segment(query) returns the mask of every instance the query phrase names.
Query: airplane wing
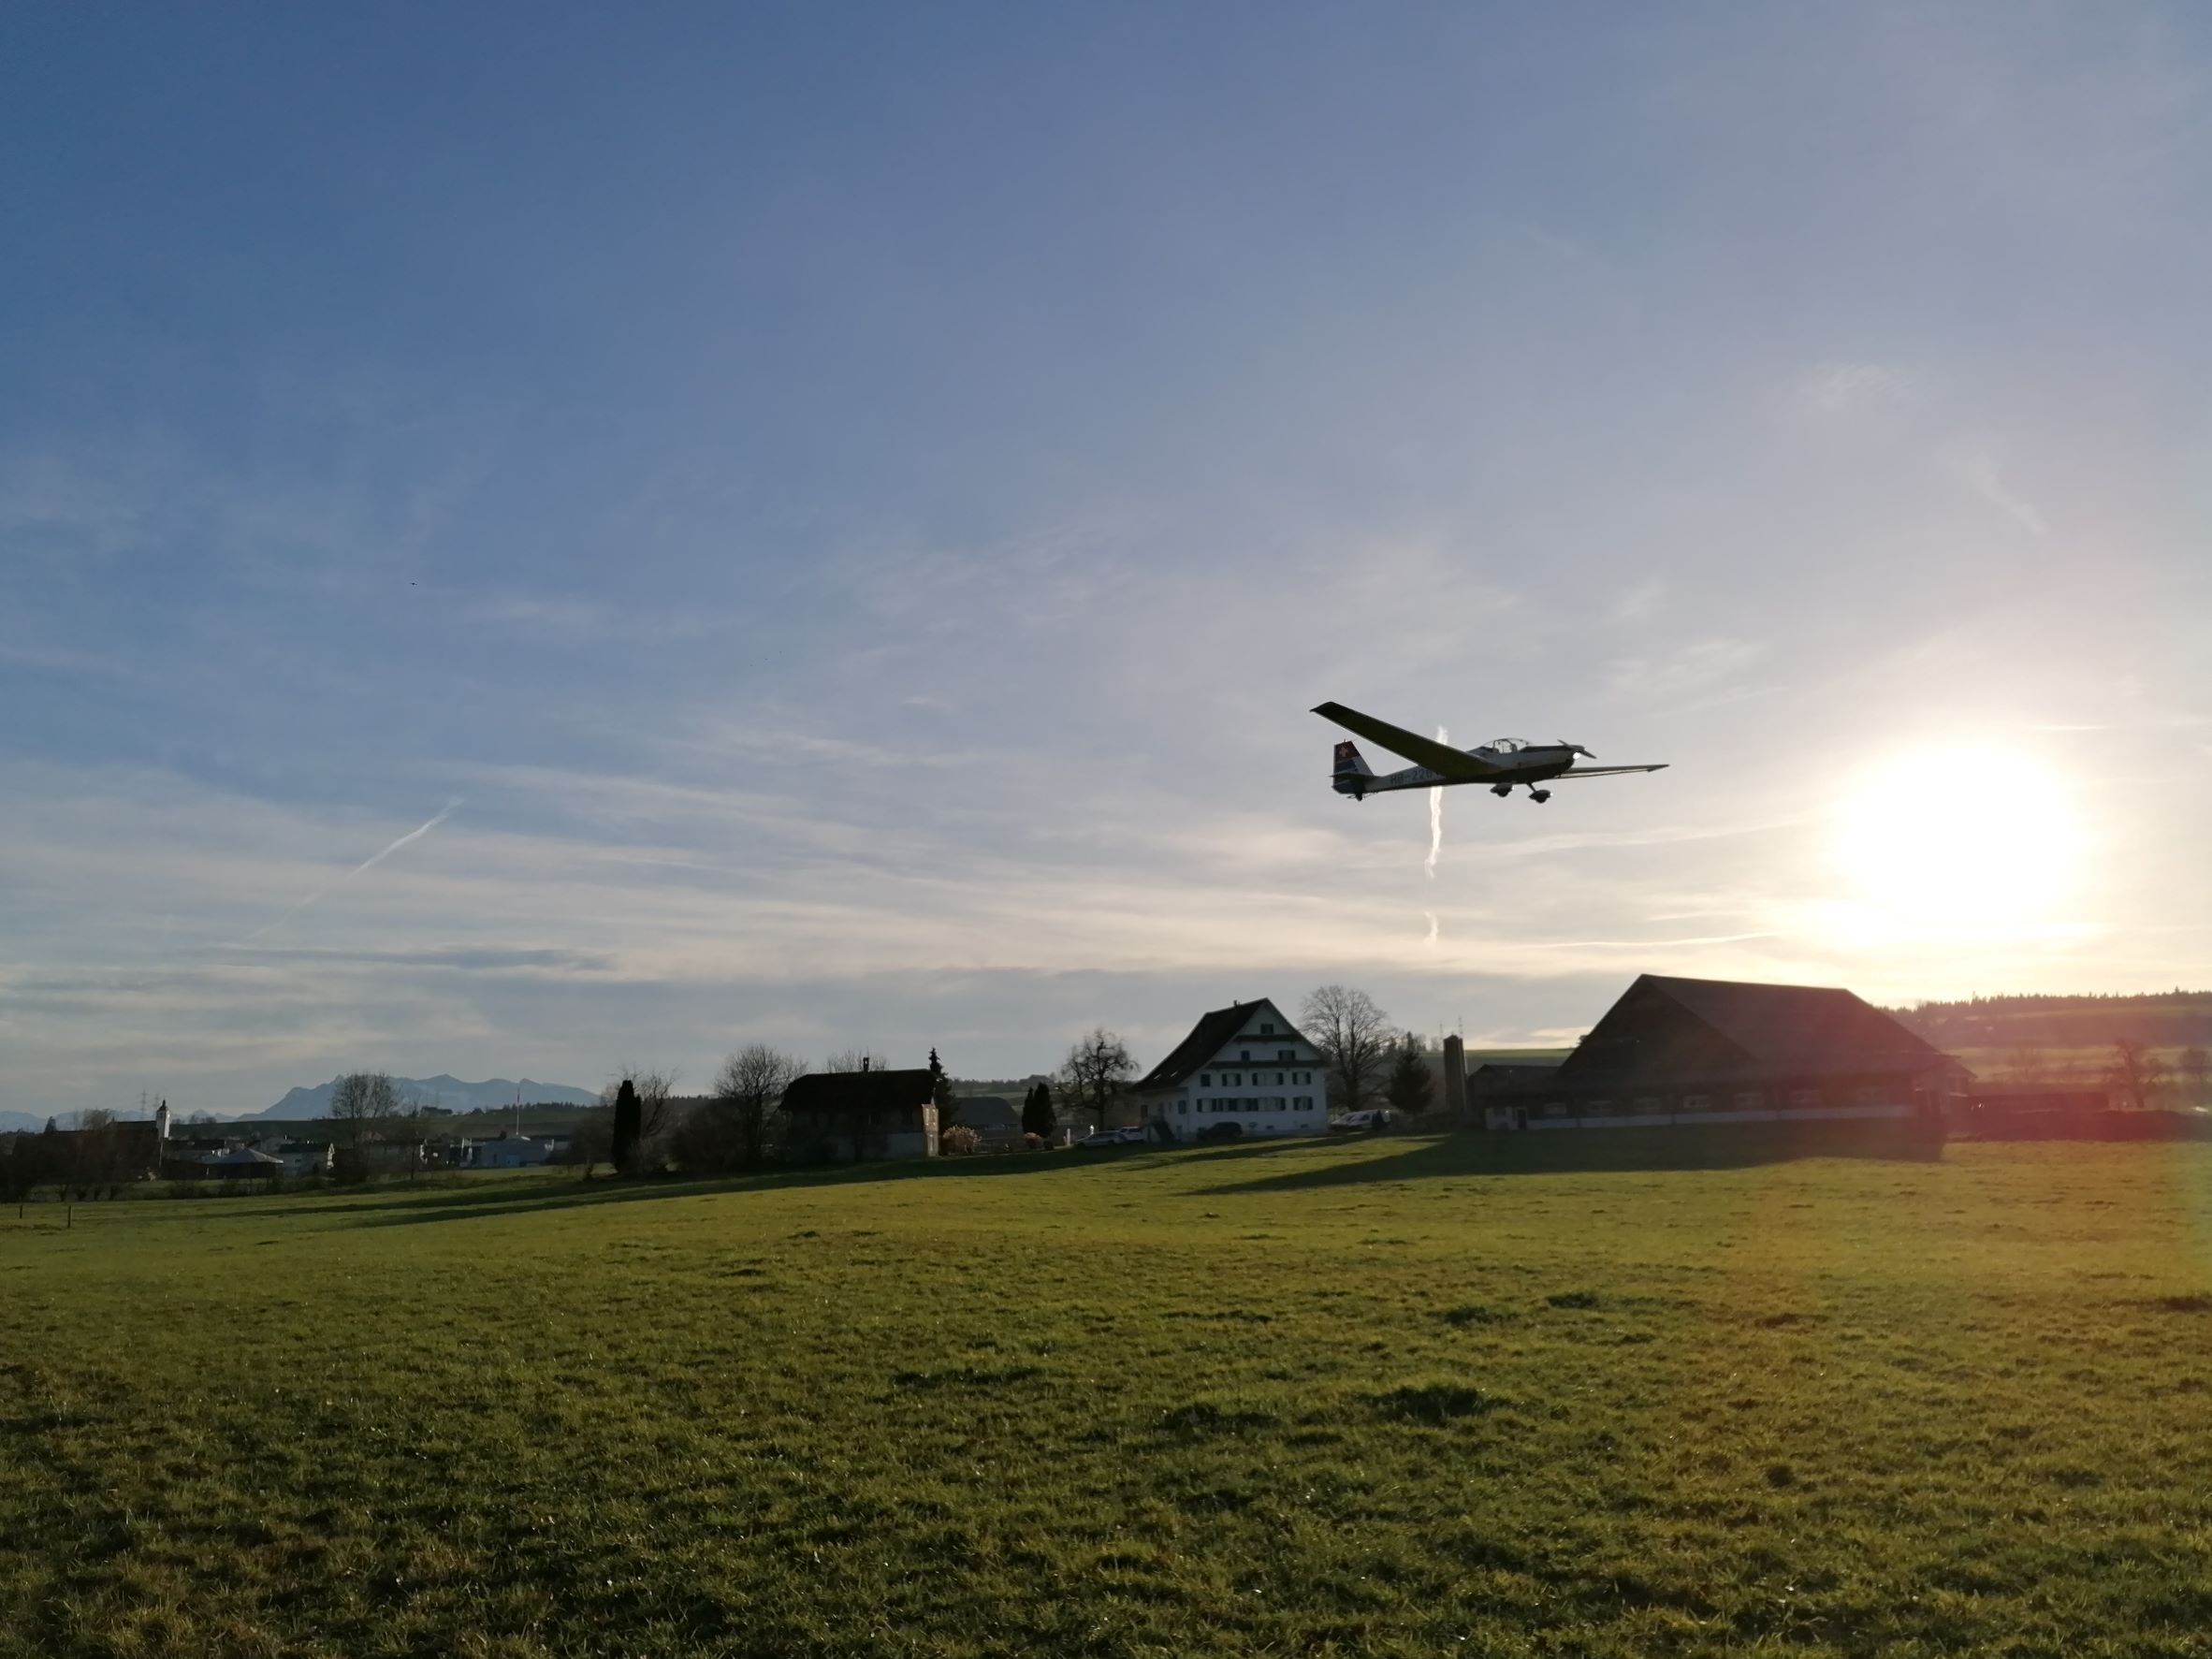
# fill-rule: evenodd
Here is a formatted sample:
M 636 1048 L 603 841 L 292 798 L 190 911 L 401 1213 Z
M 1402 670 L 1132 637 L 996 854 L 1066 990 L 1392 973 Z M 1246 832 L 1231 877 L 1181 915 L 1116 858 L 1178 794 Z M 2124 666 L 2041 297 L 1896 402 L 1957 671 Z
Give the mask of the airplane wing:
M 1553 776 L 1547 783 L 1574 779 L 1626 774 L 1654 772 L 1667 767 L 1667 763 L 1595 767 L 1578 767 Z
M 1448 779 L 1471 780 L 1492 776 L 1501 770 L 1446 744 L 1390 724 L 1332 701 L 1317 706 L 1313 712 Z

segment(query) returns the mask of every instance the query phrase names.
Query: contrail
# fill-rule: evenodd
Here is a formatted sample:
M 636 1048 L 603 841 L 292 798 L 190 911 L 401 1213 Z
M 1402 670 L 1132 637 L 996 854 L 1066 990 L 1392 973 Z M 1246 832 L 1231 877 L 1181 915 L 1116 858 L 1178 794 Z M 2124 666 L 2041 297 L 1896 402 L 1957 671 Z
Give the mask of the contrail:
M 1439 919 L 1435 912 L 1424 912 L 1428 924 L 1428 932 L 1425 942 L 1433 946 L 1439 941 Z
M 401 848 L 418 839 L 448 819 L 462 803 L 461 797 L 452 797 L 438 813 L 420 826 L 398 838 L 351 871 L 333 885 L 342 885 L 377 865 Z
M 1433 880 L 1441 849 L 1443 788 L 1437 785 L 1430 790 L 1430 822 L 1432 836 L 1431 846 L 1424 863 L 1425 872 L 1429 879 Z M 1436 734 L 1438 742 L 1448 742 L 1448 732 L 1444 726 L 1439 725 Z
M 300 899 L 275 920 L 247 937 L 246 943 L 259 939 L 319 901 L 330 892 L 345 884 L 379 864 L 402 848 L 419 839 L 448 819 L 463 803 L 462 797 L 456 796 L 449 799 L 434 816 L 415 829 L 401 836 L 342 877 Z

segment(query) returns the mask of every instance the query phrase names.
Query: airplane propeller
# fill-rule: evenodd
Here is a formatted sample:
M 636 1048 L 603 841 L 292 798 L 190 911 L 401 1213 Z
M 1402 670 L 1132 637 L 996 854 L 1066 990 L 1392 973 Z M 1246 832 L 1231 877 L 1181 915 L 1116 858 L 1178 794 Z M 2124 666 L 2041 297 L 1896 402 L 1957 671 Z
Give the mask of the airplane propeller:
M 1558 747 L 1564 749 L 1574 754 L 1594 761 L 1597 757 L 1584 747 L 1563 739 L 1558 741 Z

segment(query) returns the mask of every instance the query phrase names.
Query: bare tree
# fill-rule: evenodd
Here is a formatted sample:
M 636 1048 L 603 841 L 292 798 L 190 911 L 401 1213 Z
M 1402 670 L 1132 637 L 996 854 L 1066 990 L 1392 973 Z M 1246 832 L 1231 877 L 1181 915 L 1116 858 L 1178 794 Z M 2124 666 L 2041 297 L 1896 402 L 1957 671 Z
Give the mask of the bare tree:
M 411 1087 L 399 1095 L 387 1131 L 399 1136 L 407 1155 L 407 1170 L 410 1185 L 414 1182 L 421 1167 L 428 1128 L 429 1099 L 417 1089 Z
M 1111 1099 L 1136 1070 L 1123 1039 L 1100 1026 L 1071 1046 L 1060 1072 L 1065 1092 L 1078 1106 L 1087 1102 L 1096 1113 L 1094 1121 L 1104 1126 Z
M 2121 1097 L 2121 1105 L 2147 1110 L 2164 1091 L 2169 1081 L 2166 1067 L 2146 1044 L 2125 1037 L 2115 1043 L 2107 1077 L 2110 1087 Z
M 824 1073 L 838 1074 L 855 1073 L 866 1070 L 879 1070 L 888 1069 L 888 1061 L 882 1056 L 858 1047 L 850 1047 L 828 1055 L 821 1068 Z
M 785 1091 L 805 1070 L 804 1061 L 758 1041 L 735 1051 L 725 1059 L 713 1084 L 713 1110 L 724 1120 L 731 1139 L 730 1157 L 739 1167 L 756 1167 L 765 1160 L 775 1117 Z
M 571 1134 L 570 1159 L 580 1166 L 582 1179 L 589 1180 L 599 1163 L 610 1161 L 612 1157 L 613 1114 L 610 1107 L 603 1106 L 587 1110 L 575 1123 Z
M 1330 982 L 1310 993 L 1302 1008 L 1301 1027 L 1330 1061 L 1338 1099 L 1344 1110 L 1359 1110 L 1372 1105 L 1382 1092 L 1393 1037 L 1388 1015 L 1366 992 Z
M 2208 1077 L 2212 1077 L 2212 1055 L 2202 1044 L 2193 1044 L 2182 1051 L 2178 1057 L 2178 1071 L 2187 1081 L 2193 1096 L 2201 1101 L 2205 1093 Z
M 338 1143 L 348 1155 L 356 1177 L 361 1173 L 366 1146 L 383 1137 L 385 1126 L 398 1112 L 398 1095 L 390 1075 L 381 1071 L 360 1071 L 341 1076 L 334 1084 L 327 1116 L 335 1125 Z
M 103 1187 L 109 1188 L 111 1197 L 132 1171 L 126 1171 L 125 1137 L 115 1113 L 103 1108 L 91 1108 L 78 1113 L 74 1129 L 66 1139 L 66 1160 L 62 1172 L 65 1186 L 80 1199 L 95 1199 Z

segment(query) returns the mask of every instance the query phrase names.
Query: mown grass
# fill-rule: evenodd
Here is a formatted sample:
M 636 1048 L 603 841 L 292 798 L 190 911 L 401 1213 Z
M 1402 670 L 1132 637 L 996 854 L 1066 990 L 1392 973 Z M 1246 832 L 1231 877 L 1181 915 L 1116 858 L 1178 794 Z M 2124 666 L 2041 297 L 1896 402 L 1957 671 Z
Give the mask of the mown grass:
M 0 1225 L 0 1654 L 1132 1653 L 2204 1653 L 2212 1614 L 2212 1146 L 2012 1144 L 1824 1152 L 1739 1125 L 1728 1142 L 1664 1130 L 1070 1155 L 706 1186 L 628 1187 L 530 1172 L 415 1192 L 80 1206 Z

